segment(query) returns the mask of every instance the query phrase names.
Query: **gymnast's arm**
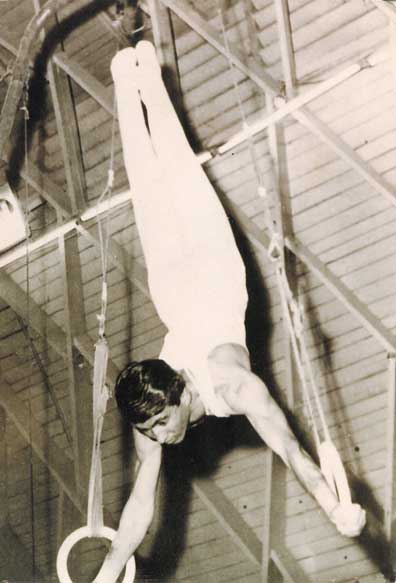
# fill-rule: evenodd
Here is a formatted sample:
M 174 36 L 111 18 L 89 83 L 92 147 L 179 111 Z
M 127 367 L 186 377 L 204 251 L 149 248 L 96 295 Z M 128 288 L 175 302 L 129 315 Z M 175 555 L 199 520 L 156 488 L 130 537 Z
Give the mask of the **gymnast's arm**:
M 358 504 L 354 504 L 346 514 L 341 507 L 337 498 L 328 485 L 321 471 L 308 454 L 299 443 L 291 429 L 282 410 L 270 395 L 266 386 L 258 377 L 251 372 L 248 353 L 243 346 L 232 344 L 225 344 L 214 349 L 209 356 L 209 362 L 217 390 L 223 397 L 235 414 L 244 414 L 260 436 L 274 452 L 278 454 L 287 466 L 293 470 L 299 480 L 305 488 L 316 500 L 341 533 L 347 536 L 357 536 L 361 531 L 365 523 L 365 513 Z
M 118 530 L 110 549 L 98 574 L 95 579 L 94 583 L 112 583 L 116 581 L 125 564 L 142 541 L 152 521 L 154 509 L 156 489 L 161 464 L 162 448 L 160 444 L 151 440 L 134 429 L 134 439 L 138 459 L 137 466 L 137 473 L 132 492 L 123 510 Z

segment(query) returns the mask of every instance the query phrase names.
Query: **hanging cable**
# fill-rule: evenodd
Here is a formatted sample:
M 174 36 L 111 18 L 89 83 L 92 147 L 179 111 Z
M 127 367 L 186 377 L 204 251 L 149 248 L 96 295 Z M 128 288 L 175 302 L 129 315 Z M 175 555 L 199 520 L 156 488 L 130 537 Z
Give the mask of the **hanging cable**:
M 269 259 L 273 262 L 284 315 L 287 323 L 294 356 L 303 391 L 304 400 L 306 404 L 323 474 L 329 486 L 338 497 L 341 503 L 346 506 L 351 504 L 351 495 L 344 467 L 332 440 L 325 417 L 304 337 L 304 323 L 301 309 L 294 297 L 287 278 L 284 256 L 284 240 L 272 212 L 269 197 L 258 162 L 253 136 L 249 134 L 248 139 L 249 150 L 258 186 L 258 194 L 265 204 L 265 217 L 270 239 L 268 253 Z M 242 101 L 239 84 L 236 77 L 222 9 L 219 0 L 216 0 L 217 4 L 226 56 L 233 79 L 233 86 L 243 127 L 243 129 L 249 129 Z M 321 426 L 320 430 L 314 411 L 313 402 L 315 404 Z M 274 184 L 275 191 L 279 188 Z
M 35 523 L 34 492 L 34 471 L 32 441 L 33 440 L 32 423 L 32 388 L 30 384 L 29 389 L 29 429 L 30 451 L 29 465 L 30 469 L 29 479 L 30 487 L 31 523 L 32 557 L 32 571 L 34 579 L 36 574 L 36 553 L 35 532 L 34 527 Z M 26 243 L 26 315 L 26 330 L 29 341 L 31 336 L 30 331 L 30 263 L 29 240 L 30 235 L 29 230 L 30 217 L 29 200 L 29 186 L 27 180 L 25 180 L 24 197 L 24 210 Z M 29 101 L 29 76 L 26 74 L 22 96 L 23 126 L 24 148 L 24 158 L 26 173 L 29 176 L 29 160 L 28 137 L 28 123 L 30 118 L 28 105 Z
M 61 583 L 72 583 L 67 568 L 67 560 L 69 552 L 78 541 L 86 537 L 106 537 L 112 540 L 116 534 L 113 529 L 104 526 L 103 507 L 103 481 L 101 455 L 101 438 L 105 414 L 110 392 L 106 384 L 106 379 L 109 354 L 109 349 L 105 333 L 108 295 L 108 260 L 110 240 L 110 205 L 105 215 L 105 219 L 101 221 L 99 211 L 96 216 L 100 245 L 100 257 L 102 273 L 101 298 L 100 314 L 97 315 L 98 323 L 98 339 L 95 345 L 93 382 L 93 440 L 88 491 L 87 525 L 76 530 L 67 537 L 60 547 L 57 558 L 57 572 Z M 98 207 L 106 200 L 110 201 L 113 189 L 114 179 L 115 138 L 116 126 L 116 97 L 114 91 L 108 176 L 106 185 L 97 202 Z M 124 581 L 133 581 L 135 574 L 135 563 L 133 555 L 126 564 Z

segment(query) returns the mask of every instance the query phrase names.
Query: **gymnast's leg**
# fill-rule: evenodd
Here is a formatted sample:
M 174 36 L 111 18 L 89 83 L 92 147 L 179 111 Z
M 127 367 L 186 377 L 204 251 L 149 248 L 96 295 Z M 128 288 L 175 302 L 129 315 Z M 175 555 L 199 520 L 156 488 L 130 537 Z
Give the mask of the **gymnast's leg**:
M 139 91 L 140 71 L 136 64 L 136 50 L 130 47 L 119 52 L 113 59 L 111 68 L 115 86 L 119 123 L 122 141 L 124 160 L 130 186 L 136 220 L 150 276 L 154 276 L 167 257 L 175 257 L 181 246 L 178 240 L 177 217 L 177 210 L 173 202 L 173 196 L 164 177 L 164 167 L 159 162 L 146 126 Z
M 143 40 L 136 47 L 136 51 L 140 76 L 139 82 L 141 97 L 147 108 L 150 134 L 155 151 L 166 172 L 167 182 L 172 188 L 178 210 L 184 224 L 188 226 L 187 238 L 184 242 L 184 247 L 201 245 L 211 249 L 212 254 L 218 246 L 229 248 L 230 254 L 235 247 L 235 244 L 228 221 L 216 193 L 198 161 L 187 140 L 161 78 L 161 72 L 153 45 Z

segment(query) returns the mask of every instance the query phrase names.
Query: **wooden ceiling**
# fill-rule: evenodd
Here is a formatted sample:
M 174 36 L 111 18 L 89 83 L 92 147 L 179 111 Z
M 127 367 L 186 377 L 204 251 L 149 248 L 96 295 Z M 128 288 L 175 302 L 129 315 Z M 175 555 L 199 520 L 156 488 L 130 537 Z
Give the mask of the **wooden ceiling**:
M 396 7 L 385 0 L 148 0 L 142 4 L 143 37 L 155 40 L 177 104 L 179 90 L 183 116 L 197 154 L 206 154 L 205 169 L 242 232 L 253 300 L 248 319 L 254 366 L 292 409 L 302 432 L 308 426 L 299 384 L 294 379 L 273 269 L 265 254 L 269 242 L 263 203 L 257 193 L 257 177 L 246 141 L 222 156 L 217 149 L 242 130 L 236 83 L 248 125 L 267 118 L 272 109 L 291 108 L 254 138 L 257 158 L 265 183 L 271 185 L 273 164 L 279 168 L 284 241 L 296 259 L 290 273 L 305 306 L 308 342 L 331 432 L 353 481 L 354 493 L 370 511 L 369 529 L 357 543 L 340 537 L 292 476 L 282 468 L 239 421 L 226 422 L 224 432 L 211 423 L 180 453 L 169 452 L 167 469 L 191 457 L 199 468 L 185 484 L 182 471 L 164 472 L 156 521 L 140 553 L 139 580 L 278 582 L 280 570 L 286 580 L 317 583 L 382 581 L 390 572 L 389 548 L 394 547 L 395 443 L 395 304 L 396 198 L 395 47 Z M 113 127 L 115 131 L 113 208 L 108 213 L 111 233 L 107 335 L 111 351 L 109 384 L 128 360 L 157 356 L 165 332 L 147 292 L 144 261 L 129 199 L 118 130 L 113 124 L 113 98 L 109 62 L 120 44 L 120 16 L 112 2 L 100 12 L 98 3 L 76 0 L 59 9 L 56 23 L 49 18 L 39 44 L 31 49 L 27 161 L 23 132 L 18 136 L 16 124 L 2 154 L 0 186 L 8 177 L 26 211 L 31 232 L 29 250 L 24 244 L 0 256 L 0 412 L 1 516 L 0 527 L 0 577 L 16 580 L 56 581 L 55 557 L 63 536 L 84 523 L 85 497 L 78 492 L 89 483 L 91 376 L 101 289 L 100 247 L 95 208 L 107 182 Z M 104 497 L 107 524 L 115 524 L 130 489 L 133 446 L 111 401 L 103 435 Z M 0 0 L 0 104 L 13 84 L 18 46 L 27 25 L 40 9 L 39 0 Z M 72 560 L 76 580 L 91 580 L 104 549 L 87 541 Z M 194 453 L 194 440 L 213 451 L 204 469 Z M 310 93 L 327 81 L 333 86 L 314 98 Z M 222 35 L 222 17 L 227 31 L 228 52 Z M 174 47 L 170 35 L 169 14 L 175 37 Z M 24 117 L 18 101 L 17 119 Z M 292 101 L 303 94 L 305 103 Z M 38 53 L 42 67 L 33 62 Z

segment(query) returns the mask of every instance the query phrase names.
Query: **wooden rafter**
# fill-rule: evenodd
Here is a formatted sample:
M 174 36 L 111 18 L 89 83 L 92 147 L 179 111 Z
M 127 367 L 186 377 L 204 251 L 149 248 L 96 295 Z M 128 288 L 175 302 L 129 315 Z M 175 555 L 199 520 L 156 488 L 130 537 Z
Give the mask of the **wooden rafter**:
M 291 28 L 289 14 L 289 9 L 288 0 L 275 0 L 275 4 L 276 18 L 278 26 L 278 30 L 282 64 L 286 93 L 289 98 L 293 97 L 295 93 L 296 83 L 296 68 L 293 45 Z
M 229 42 L 229 50 L 225 47 L 224 43 L 215 29 L 197 13 L 192 9 L 181 4 L 180 0 L 160 0 L 164 5 L 170 8 L 183 20 L 222 54 L 230 58 L 233 63 L 263 90 L 273 95 L 279 94 L 279 87 L 270 75 L 256 66 L 247 66 L 245 60 L 235 45 Z M 316 134 L 379 192 L 396 206 L 396 192 L 374 169 L 357 154 L 348 145 L 313 114 L 304 107 L 290 114 Z
M 179 118 L 183 119 L 184 113 L 182 105 L 182 97 L 178 64 L 171 13 L 159 0 L 148 0 L 148 6 L 151 18 L 153 32 L 154 42 L 159 61 L 163 71 L 164 81 L 166 87 Z
M 195 478 L 192 482 L 193 488 L 196 493 L 218 520 L 234 541 L 242 550 L 249 560 L 259 566 L 261 565 L 262 544 L 254 532 L 243 519 L 232 504 L 226 497 L 218 486 L 212 481 L 207 479 Z
M 281 500 L 283 487 L 286 483 L 287 470 L 279 458 L 271 453 L 272 461 L 267 460 L 267 466 L 271 473 L 267 484 L 270 494 L 267 504 L 266 512 L 269 514 L 269 518 L 264 520 L 264 528 L 268 529 L 265 538 L 267 542 L 267 553 L 262 569 L 263 583 L 271 583 L 271 565 L 269 559 L 273 559 L 271 552 L 274 546 L 278 544 L 281 539 L 281 521 L 279 517 L 279 512 L 285 513 L 285 499 Z M 287 234 L 292 235 L 288 227 L 289 225 L 284 210 L 289 207 L 285 204 L 285 185 L 282 161 L 281 141 L 277 124 L 271 124 L 268 129 L 269 152 L 274 166 L 272 170 L 275 176 L 274 185 L 275 218 L 279 235 L 284 239 Z M 295 373 L 289 332 L 285 318 L 283 318 L 283 354 L 285 362 L 287 399 L 289 408 L 293 410 L 295 391 Z M 283 249 L 283 261 L 288 273 L 290 282 L 293 288 L 294 281 L 292 277 L 294 273 L 290 269 L 290 265 L 294 265 L 293 257 L 288 250 Z M 272 109 L 273 97 L 267 94 L 266 99 L 268 108 Z M 279 571 L 284 569 L 280 557 L 278 557 L 281 567 L 275 563 Z M 296 580 L 292 576 L 292 581 Z
M 311 112 L 305 108 L 300 109 L 292 114 L 299 122 L 315 134 L 344 160 L 347 164 L 361 175 L 375 190 L 381 194 L 392 204 L 396 206 L 396 190 L 375 170 L 366 162 L 343 140 L 325 124 Z
M 79 249 L 76 237 L 66 239 L 65 235 L 59 235 L 58 243 L 63 283 L 68 375 L 69 379 L 69 396 L 71 416 L 70 423 L 72 430 L 72 443 L 76 488 L 81 491 L 81 485 L 88 483 L 90 455 L 92 435 L 91 411 L 90 386 L 87 382 L 85 371 L 76 365 L 75 352 L 72 338 L 86 333 Z M 61 146 L 66 177 L 68 196 L 71 210 L 74 216 L 85 208 L 86 186 L 77 119 L 70 82 L 67 74 L 50 61 L 47 70 L 58 135 Z M 41 0 L 32 0 L 36 14 L 41 11 Z M 40 32 L 44 40 L 46 27 Z M 63 218 L 58 212 L 58 222 Z M 53 22 L 48 24 L 56 24 L 56 17 Z
M 59 53 L 54 56 L 54 62 L 60 67 L 93 98 L 112 116 L 114 112 L 114 108 L 112 95 L 113 95 L 112 89 L 106 87 L 100 82 L 74 59 L 69 57 L 64 53 Z

